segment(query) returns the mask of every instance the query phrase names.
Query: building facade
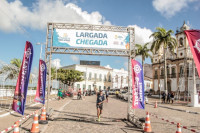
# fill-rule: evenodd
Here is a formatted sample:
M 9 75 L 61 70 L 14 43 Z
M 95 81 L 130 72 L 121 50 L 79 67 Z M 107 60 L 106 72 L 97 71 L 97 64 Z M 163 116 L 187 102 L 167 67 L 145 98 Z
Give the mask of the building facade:
M 76 65 L 73 65 L 62 67 L 64 69 L 68 69 L 77 70 L 84 73 L 83 80 L 85 81 L 77 82 L 74 84 L 74 88 L 78 89 L 81 88 L 83 90 L 84 87 L 87 90 L 92 90 L 92 91 L 96 89 L 97 90 L 103 90 L 107 88 L 111 88 L 112 86 L 112 69 L 110 68 L 106 68 L 101 66 L 95 65 L 80 65 L 74 64 Z
M 184 30 L 189 30 L 189 26 L 187 26 L 184 21 L 184 23 L 180 29 L 177 29 L 176 34 L 177 48 L 175 49 L 175 53 L 171 53 L 168 49 L 167 52 L 166 62 L 167 66 L 167 88 L 168 92 L 177 92 L 182 94 L 186 94 L 190 93 L 190 92 L 193 87 L 193 76 L 192 78 L 193 58 L 190 49 Z M 164 63 L 163 52 L 163 48 L 162 46 L 158 52 L 157 50 L 153 56 L 153 62 L 152 67 L 153 65 L 153 88 L 155 92 L 157 94 L 163 91 L 164 91 Z M 197 71 L 196 72 L 197 88 L 198 90 L 199 86 L 200 81 L 197 75 Z
M 112 88 L 117 89 L 121 89 L 127 87 L 128 87 L 128 71 L 126 71 L 122 68 L 120 69 L 113 69 L 112 80 Z
M 128 71 L 124 70 L 123 68 L 119 69 L 113 69 L 109 67 L 105 67 L 97 65 L 80 65 L 74 64 L 76 65 L 73 65 L 62 67 L 64 69 L 68 69 L 77 70 L 84 73 L 83 80 L 84 78 L 84 80 L 80 82 L 76 82 L 73 87 L 77 89 L 81 88 L 83 90 L 84 87 L 87 90 L 105 90 L 106 88 L 111 89 L 123 89 L 128 88 Z M 152 72 L 151 67 L 145 70 L 149 72 L 145 74 L 144 72 L 145 75 L 149 74 L 148 76 L 144 78 L 145 88 L 146 89 L 150 89 L 152 86 Z

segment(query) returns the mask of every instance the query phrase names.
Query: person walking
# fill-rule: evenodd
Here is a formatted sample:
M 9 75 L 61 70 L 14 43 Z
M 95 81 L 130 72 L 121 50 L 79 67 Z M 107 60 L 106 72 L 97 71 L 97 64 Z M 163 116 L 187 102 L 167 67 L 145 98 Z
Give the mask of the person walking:
M 167 103 L 170 103 L 170 99 L 171 97 L 170 93 L 168 93 L 167 98 Z
M 109 96 L 108 87 L 105 92 L 106 98 L 107 104 L 108 102 L 108 98 Z
M 78 100 L 82 99 L 81 94 L 81 88 L 79 88 L 78 92 L 77 99 L 80 99 Z
M 165 103 L 165 99 L 166 95 L 164 91 L 162 94 L 162 101 L 163 99 L 162 103 Z
M 83 92 L 83 99 L 85 100 L 86 93 L 86 89 L 84 87 Z
M 174 99 L 174 93 L 172 91 L 171 95 L 172 103 L 173 105 Z
M 102 90 L 100 90 L 100 91 L 97 95 L 96 108 L 97 106 L 97 113 L 98 121 L 100 121 L 100 115 L 102 114 L 103 108 L 103 102 L 105 102 L 105 100 Z
M 62 97 L 62 91 L 61 86 L 58 90 L 58 99 L 59 101 Z

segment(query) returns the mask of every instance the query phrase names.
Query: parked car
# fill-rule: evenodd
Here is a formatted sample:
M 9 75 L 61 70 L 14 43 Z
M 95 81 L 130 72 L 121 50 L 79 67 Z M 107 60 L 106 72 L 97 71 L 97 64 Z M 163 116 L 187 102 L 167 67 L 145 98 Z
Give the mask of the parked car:
M 121 99 L 124 99 L 124 95 L 126 92 L 127 91 L 124 91 L 120 92 L 118 97 Z
M 128 101 L 128 95 L 129 97 L 128 92 L 124 94 L 123 97 L 125 101 Z
M 114 90 L 110 90 L 109 93 L 109 95 L 115 95 L 115 91 Z
M 149 96 L 153 95 L 154 91 L 151 89 L 148 91 L 143 92 L 146 93 L 143 95 L 147 96 Z

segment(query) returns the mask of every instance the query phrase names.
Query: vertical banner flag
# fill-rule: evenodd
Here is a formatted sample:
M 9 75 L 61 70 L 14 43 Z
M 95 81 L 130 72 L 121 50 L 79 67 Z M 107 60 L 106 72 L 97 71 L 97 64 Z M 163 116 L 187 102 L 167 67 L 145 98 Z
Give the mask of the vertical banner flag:
M 143 72 L 141 64 L 137 61 L 132 59 L 131 61 L 132 67 L 132 94 L 133 98 L 132 96 L 132 108 L 135 109 L 144 109 L 144 83 Z
M 186 30 L 184 31 L 187 37 L 189 44 L 194 60 L 194 61 L 196 65 L 196 67 L 200 78 L 200 30 Z
M 46 64 L 43 60 L 39 60 L 39 68 L 38 81 L 36 94 L 35 98 L 35 102 L 39 102 L 43 104 L 45 104 L 45 96 L 46 80 L 46 70 L 47 72 Z
M 17 82 L 14 94 L 14 97 L 12 107 L 13 110 L 23 115 L 24 115 L 24 111 L 26 100 L 27 93 L 29 80 L 30 73 L 31 69 L 33 54 L 33 47 L 31 43 L 27 41 L 26 42 L 24 53 L 23 59 L 20 71 L 19 73 Z

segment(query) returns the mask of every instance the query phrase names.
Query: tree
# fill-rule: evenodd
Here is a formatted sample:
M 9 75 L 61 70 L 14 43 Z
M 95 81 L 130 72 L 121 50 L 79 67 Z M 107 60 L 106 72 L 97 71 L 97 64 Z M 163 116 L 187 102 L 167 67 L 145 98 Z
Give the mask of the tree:
M 21 67 L 22 62 L 21 59 L 20 59 L 15 58 L 11 60 L 9 65 L 4 65 L 0 71 L 0 74 L 6 74 L 6 76 L 5 80 L 10 79 L 12 79 L 17 78 Z
M 166 31 L 164 28 L 158 27 L 156 29 L 157 31 L 151 34 L 150 37 L 153 37 L 153 42 L 151 47 L 151 51 L 155 52 L 154 53 L 160 49 L 162 47 L 163 47 L 164 63 L 164 88 L 167 94 L 167 77 L 166 60 L 166 53 L 167 51 L 165 50 L 169 49 L 172 52 L 174 52 L 175 47 L 176 49 L 177 44 L 176 40 L 172 35 L 174 32 L 171 30 Z
M 142 46 L 141 44 L 135 44 L 136 48 L 136 56 L 142 56 L 142 62 L 143 72 L 144 70 L 144 63 L 145 59 L 149 57 L 151 58 L 153 57 L 149 54 L 150 50 L 150 49 L 147 48 L 147 45 L 150 43 L 146 43 Z
M 77 82 L 83 81 L 83 72 L 82 72 L 75 70 L 62 69 L 58 69 L 57 72 L 57 79 L 63 83 L 63 84 L 67 84 L 69 86 L 73 85 L 76 81 Z M 52 76 L 53 79 L 55 79 L 55 76 Z

